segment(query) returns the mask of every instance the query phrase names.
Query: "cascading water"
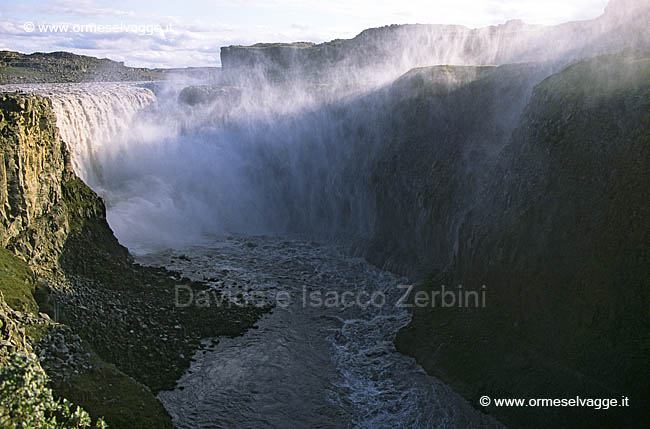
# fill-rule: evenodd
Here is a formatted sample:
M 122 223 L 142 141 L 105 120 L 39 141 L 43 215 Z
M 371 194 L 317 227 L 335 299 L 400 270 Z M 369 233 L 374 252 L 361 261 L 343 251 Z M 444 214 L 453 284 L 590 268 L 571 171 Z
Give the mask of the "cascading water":
M 186 103 L 176 87 L 156 88 L 157 95 L 142 86 L 110 84 L 46 90 L 53 100 L 61 134 L 71 148 L 77 172 L 107 201 L 109 223 L 122 243 L 141 254 L 139 262 L 182 270 L 189 277 L 206 280 L 218 274 L 223 280 L 212 285 L 219 290 L 234 286 L 223 283 L 241 283 L 272 298 L 279 292 L 288 292 L 297 303 L 265 317 L 260 327 L 241 338 L 227 340 L 208 354 L 197 354 L 197 365 L 180 381 L 180 389 L 159 395 L 178 427 L 216 427 L 238 424 L 260 427 L 332 425 L 368 427 L 404 425 L 422 426 L 497 426 L 438 381 L 428 376 L 413 360 L 397 354 L 391 341 L 396 332 L 410 320 L 407 310 L 395 306 L 400 279 L 336 248 L 293 239 L 251 236 L 256 233 L 279 234 L 312 232 L 312 236 L 349 231 L 362 233 L 372 231 L 373 207 L 367 192 L 369 167 L 381 129 L 376 126 L 390 114 L 382 107 L 389 92 L 381 91 L 333 101 L 330 95 L 295 94 L 290 103 L 278 95 L 244 93 L 226 90 L 216 99 L 194 105 Z M 336 308 L 299 304 L 301 293 L 353 292 L 362 289 L 387 295 L 382 307 Z M 169 258 L 182 251 L 188 264 L 179 267 Z M 223 239 L 225 233 L 244 233 L 241 239 Z
M 8 91 L 13 89 L 36 92 L 49 97 L 57 119 L 57 126 L 63 140 L 67 143 L 72 156 L 73 167 L 77 175 L 94 188 L 100 190 L 104 188 L 101 170 L 101 163 L 97 158 L 109 145 L 114 144 L 116 138 L 128 131 L 137 112 L 155 100 L 153 92 L 143 87 L 124 83 L 90 83 L 86 84 L 48 84 L 25 86 L 7 86 Z
M 282 291 L 289 294 L 294 304 L 277 309 L 241 338 L 226 339 L 207 353 L 197 353 L 193 366 L 179 381 L 179 388 L 159 395 L 178 427 L 216 427 L 238 425 L 250 427 L 321 427 L 325 426 L 390 427 L 498 426 L 437 380 L 426 375 L 418 363 L 395 352 L 394 334 L 409 321 L 409 312 L 397 306 L 399 278 L 352 257 L 339 247 L 310 242 L 313 237 L 343 236 L 348 240 L 373 236 L 377 227 L 379 191 L 372 170 L 381 151 L 391 162 L 391 125 L 400 129 L 407 144 L 416 143 L 434 157 L 421 156 L 423 176 L 450 153 L 478 169 L 476 162 L 499 152 L 534 83 L 555 68 L 583 55 L 620 48 L 621 39 L 604 37 L 626 27 L 622 16 L 615 14 L 587 24 L 576 23 L 558 27 L 528 27 L 518 22 L 477 30 L 455 27 L 408 27 L 365 31 L 351 42 L 351 49 L 330 69 L 314 74 L 323 82 L 312 82 L 304 63 L 277 69 L 272 59 L 251 48 L 245 51 L 252 63 L 239 64 L 242 75 L 218 85 L 186 88 L 177 83 L 136 84 L 118 83 L 37 85 L 4 88 L 38 92 L 51 97 L 61 135 L 71 151 L 75 172 L 106 200 L 108 220 L 117 237 L 145 264 L 165 265 L 223 291 L 258 292 L 272 298 Z M 503 85 L 482 87 L 509 106 L 489 104 L 481 111 L 469 109 L 467 117 L 453 117 L 444 95 L 474 79 L 479 72 L 470 66 L 456 75 L 444 69 L 420 69 L 396 79 L 411 68 L 441 64 L 479 65 L 522 61 L 546 61 L 546 71 L 535 72 L 510 101 L 507 95 L 514 77 Z M 342 306 L 304 305 L 304 294 L 348 293 L 380 292 L 385 299 L 382 306 Z M 416 235 L 431 218 L 423 207 L 423 195 L 416 195 L 410 219 L 397 207 L 398 216 L 387 218 Z M 474 145 L 465 153 L 451 133 L 460 133 L 479 116 L 492 114 L 486 128 L 477 127 Z M 408 192 L 415 181 L 431 179 L 401 175 L 396 192 Z M 480 181 L 480 176 L 463 176 L 454 162 L 450 177 L 461 182 Z M 422 112 L 438 116 L 420 121 L 426 125 L 415 130 L 409 121 Z M 424 89 L 441 84 L 443 97 L 435 98 Z M 463 202 L 472 198 L 451 193 L 446 199 Z M 310 236 L 308 241 L 285 237 L 297 233 Z M 412 116 L 394 118 L 397 106 Z M 384 162 L 389 179 L 396 166 Z M 325 46 L 319 55 L 338 51 Z M 273 81 L 279 75 L 287 80 L 283 85 Z M 435 136 L 417 134 L 442 129 Z M 468 97 L 482 93 L 473 87 Z M 416 246 L 407 242 L 410 251 L 418 252 Z
M 369 101 L 342 101 L 335 106 L 332 94 L 322 94 L 312 88 L 297 90 L 290 94 L 270 87 L 262 93 L 224 86 L 208 99 L 195 104 L 185 99 L 180 87 L 170 84 L 153 85 L 155 92 L 141 84 L 36 85 L 19 88 L 48 95 L 52 100 L 62 138 L 70 148 L 75 172 L 105 199 L 109 222 L 119 240 L 135 253 L 199 243 L 212 234 L 309 232 L 328 235 L 351 231 L 359 235 L 368 234 L 372 227 L 372 203 L 367 196 L 363 165 L 371 159 L 372 146 L 359 146 L 360 132 L 365 135 L 364 143 L 372 140 L 373 128 L 368 125 L 383 113 Z

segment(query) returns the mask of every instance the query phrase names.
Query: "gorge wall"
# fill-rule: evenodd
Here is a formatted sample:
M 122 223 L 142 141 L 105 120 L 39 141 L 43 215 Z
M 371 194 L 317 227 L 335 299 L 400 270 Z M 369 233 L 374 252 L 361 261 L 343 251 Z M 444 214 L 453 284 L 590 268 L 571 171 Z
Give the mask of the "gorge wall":
M 106 232 L 106 238 L 98 242 L 96 246 L 107 246 L 126 261 L 127 250 L 118 245 L 105 221 L 105 210 L 103 202 L 74 175 L 70 156 L 64 142 L 60 138 L 50 101 L 42 97 L 3 95 L 0 104 L 2 111 L 2 148 L 0 169 L 0 190 L 2 223 L 0 233 L 3 247 L 11 250 L 29 263 L 34 270 L 45 273 L 61 271 L 57 261 L 68 239 L 87 223 L 91 222 Z
M 106 255 L 120 267 L 128 267 L 128 253 L 116 242 L 105 221 L 103 203 L 71 173 L 72 166 L 106 201 L 111 226 L 132 251 L 197 244 L 206 237 L 233 232 L 248 234 L 300 233 L 352 242 L 370 261 L 418 280 L 417 292 L 430 293 L 462 284 L 466 291 L 486 287 L 486 308 L 413 308 L 413 321 L 395 338 L 398 347 L 475 404 L 480 395 L 530 398 L 630 396 L 631 408 L 619 412 L 567 409 L 487 408 L 506 424 L 539 427 L 555 424 L 614 424 L 614 417 L 632 425 L 644 423 L 648 395 L 650 240 L 649 172 L 650 104 L 649 10 L 643 2 L 618 0 L 597 20 L 548 27 L 527 26 L 518 22 L 477 30 L 445 26 L 399 26 L 365 31 L 352 40 L 325 44 L 263 45 L 223 48 L 224 81 L 218 86 L 196 86 L 187 90 L 168 85 L 81 88 L 48 93 L 75 164 L 57 136 L 49 103 L 40 97 L 3 98 L 3 112 L 21 127 L 12 129 L 12 143 L 3 146 L 1 243 L 37 270 L 68 270 L 106 282 L 109 298 L 125 293 L 110 272 L 115 265 L 99 268 Z M 141 340 L 137 336 L 109 350 L 93 343 L 131 376 L 143 368 L 130 361 L 155 361 L 142 348 L 128 356 L 128 346 Z M 76 323 L 89 326 L 88 338 L 107 331 L 82 314 Z M 147 382 L 155 390 L 169 385 L 152 374 L 159 368 L 147 366 Z M 114 342 L 131 328 L 116 315 Z M 135 274 L 128 280 L 141 286 L 149 282 Z M 104 245 L 88 259 L 82 252 Z
M 34 352 L 49 377 L 55 394 L 85 408 L 94 418 L 103 417 L 111 427 L 128 428 L 171 427 L 171 419 L 153 393 L 172 388 L 189 365 L 193 354 L 207 337 L 240 335 L 255 323 L 268 308 L 241 306 L 236 308 L 180 309 L 174 306 L 174 288 L 179 282 L 195 291 L 205 291 L 207 286 L 161 268 L 149 268 L 134 264 L 128 250 L 119 244 L 107 222 L 104 201 L 73 172 L 72 154 L 58 129 L 67 117 L 60 103 L 67 99 L 22 93 L 2 93 L 0 97 L 0 244 L 0 332 L 2 344 L 0 368 L 19 352 Z M 95 102 L 87 104 L 88 120 L 116 113 L 101 108 L 116 108 L 128 112 L 128 106 L 119 105 L 129 94 L 128 89 L 116 103 L 108 95 L 108 105 Z M 86 136 L 95 143 L 106 127 L 90 121 L 72 137 Z M 92 171 L 79 170 L 93 180 L 100 180 Z M 88 141 L 81 138 L 77 149 L 83 148 Z
M 603 15 L 593 20 L 571 22 L 555 26 L 529 25 L 515 19 L 501 25 L 473 29 L 455 25 L 395 25 L 365 30 L 352 39 L 339 39 L 320 44 L 306 43 L 262 43 L 250 46 L 230 46 L 221 48 L 221 58 L 224 74 L 237 82 L 244 75 L 252 75 L 251 82 L 259 82 L 259 75 L 274 82 L 289 81 L 293 85 L 304 83 L 325 83 L 330 86 L 343 87 L 362 84 L 371 87 L 376 84 L 387 83 L 415 67 L 439 64 L 468 65 L 487 65 L 529 62 L 545 62 L 561 66 L 577 58 L 587 58 L 600 53 L 615 52 L 625 48 L 647 47 L 650 43 L 650 36 L 646 30 L 650 12 L 645 2 L 637 0 L 612 0 Z
M 79 308 L 71 310 L 82 293 L 71 277 L 76 276 L 98 279 L 103 271 L 123 279 L 123 272 L 130 262 L 128 251 L 118 243 L 106 221 L 103 201 L 73 173 L 70 154 L 59 134 L 51 100 L 38 95 L 0 94 L 0 219 L 0 233 L 2 273 L 0 277 L 0 314 L 2 320 L 2 352 L 0 356 L 1 367 L 18 352 L 34 352 L 47 372 L 57 397 L 64 397 L 88 410 L 95 419 L 102 416 L 114 427 L 169 427 L 169 417 L 147 388 L 102 359 L 70 327 L 60 323 L 75 321 Z
M 365 31 L 355 38 L 322 44 L 261 45 L 222 48 L 224 71 L 249 69 L 273 81 L 294 81 L 304 74 L 309 82 L 323 82 L 334 86 L 352 81 L 389 81 L 384 87 L 367 93 L 345 108 L 372 110 L 372 115 L 346 117 L 356 123 L 344 129 L 338 142 L 356 160 L 341 184 L 364 183 L 350 213 L 361 200 L 367 214 L 362 251 L 372 262 L 421 280 L 411 297 L 462 287 L 480 292 L 485 284 L 487 308 L 413 308 L 413 321 L 396 338 L 398 349 L 415 357 L 431 373 L 448 382 L 475 404 L 481 395 L 532 398 L 591 397 L 630 397 L 631 407 L 607 412 L 571 409 L 487 408 L 507 424 L 536 427 L 565 424 L 643 425 L 648 398 L 649 314 L 650 208 L 648 204 L 648 113 L 650 18 L 647 2 L 612 1 L 601 18 L 553 27 L 534 27 L 515 22 L 479 30 L 445 26 L 394 26 Z M 523 61 L 534 63 L 496 67 L 475 66 Z M 392 81 L 405 70 L 428 64 L 456 65 L 414 68 Z M 324 202 L 331 194 L 322 187 Z M 388 71 L 378 77 L 376 70 Z
M 648 362 L 649 248 L 648 162 L 650 66 L 647 54 L 598 57 L 575 65 L 542 81 L 536 88 L 513 132 L 499 137 L 508 142 L 491 165 L 461 156 L 463 144 L 478 145 L 464 136 L 465 123 L 448 134 L 461 137 L 462 144 L 448 138 L 439 141 L 423 138 L 436 148 L 448 141 L 451 145 L 427 168 L 413 161 L 423 159 L 415 138 L 395 149 L 397 167 L 382 166 L 379 172 L 389 172 L 378 196 L 380 225 L 380 256 L 410 261 L 428 275 L 414 294 L 454 289 L 460 284 L 466 290 L 480 291 L 485 284 L 487 300 L 485 308 L 442 308 L 439 300 L 436 307 L 413 308 L 413 320 L 395 339 L 399 349 L 414 356 L 429 371 L 447 381 L 474 402 L 480 395 L 534 398 L 586 396 L 595 397 L 630 396 L 634 408 L 622 410 L 616 417 L 636 426 L 647 400 Z M 570 422 L 601 424 L 613 415 L 585 410 L 489 409 L 506 423 L 531 427 Z M 421 179 L 402 185 L 397 176 Z M 476 111 L 472 125 L 489 110 Z M 394 219 L 400 219 L 398 229 L 390 229 Z M 482 131 L 478 141 L 490 135 Z

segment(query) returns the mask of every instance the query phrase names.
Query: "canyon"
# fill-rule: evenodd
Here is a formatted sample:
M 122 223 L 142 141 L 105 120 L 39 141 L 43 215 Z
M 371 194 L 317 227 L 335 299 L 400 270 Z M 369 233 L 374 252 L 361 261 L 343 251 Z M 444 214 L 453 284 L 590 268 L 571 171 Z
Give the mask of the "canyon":
M 222 47 L 223 70 L 209 79 L 29 84 L 2 87 L 0 188 L 2 256 L 10 277 L 3 288 L 3 333 L 13 349 L 38 349 L 39 329 L 13 326 L 53 326 L 59 320 L 100 369 L 123 384 L 108 393 L 145 391 L 132 422 L 120 418 L 130 404 L 101 405 L 63 370 L 54 388 L 115 427 L 171 426 L 190 427 L 216 419 L 226 425 L 241 422 L 256 425 L 316 424 L 321 419 L 364 427 L 408 421 L 412 425 L 547 427 L 581 425 L 642 427 L 647 420 L 650 331 L 650 10 L 644 3 L 617 0 L 598 19 L 547 27 L 512 22 L 479 30 L 455 26 L 392 26 L 364 31 L 353 39 L 319 44 L 268 44 Z M 412 306 L 409 312 L 394 309 L 329 311 L 271 305 L 280 290 L 294 296 L 303 284 L 316 291 L 376 288 L 390 294 L 406 283 L 415 285 L 411 297 L 457 287 L 485 294 L 484 307 Z M 286 380 L 305 381 L 305 394 L 289 404 L 307 403 L 300 412 L 270 411 L 278 399 L 253 380 L 233 378 L 259 365 L 260 355 L 268 344 L 282 344 L 267 355 L 282 362 Z M 482 396 L 535 398 L 630 398 L 630 407 L 617 409 L 482 407 L 477 400 Z M 180 284 L 198 290 L 216 290 L 242 301 L 236 308 L 173 308 L 172 291 Z M 252 389 L 227 398 L 209 389 L 216 374 Z M 70 364 L 90 378 L 94 367 L 82 357 Z M 300 359 L 312 352 L 285 354 L 279 350 L 307 350 L 314 347 L 314 368 Z M 412 391 L 397 382 L 399 372 L 414 382 Z M 269 412 L 261 421 L 248 400 Z M 268 377 L 268 385 L 287 389 L 279 377 Z M 215 399 L 197 405 L 192 394 Z M 323 395 L 325 381 L 337 386 Z M 309 332 L 323 341 L 309 342 Z

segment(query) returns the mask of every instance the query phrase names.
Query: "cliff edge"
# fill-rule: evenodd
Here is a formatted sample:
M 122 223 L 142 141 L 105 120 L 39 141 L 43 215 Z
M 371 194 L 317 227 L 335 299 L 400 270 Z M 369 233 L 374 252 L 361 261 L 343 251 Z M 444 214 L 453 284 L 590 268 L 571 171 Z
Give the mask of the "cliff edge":
M 419 254 L 430 260 L 428 279 L 416 291 L 427 296 L 447 290 L 485 291 L 485 306 L 474 307 L 414 306 L 412 322 L 400 332 L 395 342 L 400 350 L 415 357 L 427 371 L 443 379 L 476 404 L 480 396 L 515 398 L 630 398 L 630 407 L 606 410 L 566 408 L 494 407 L 485 408 L 507 424 L 526 427 L 582 424 L 642 426 L 647 417 L 650 331 L 650 151 L 650 61 L 647 53 L 627 53 L 599 57 L 572 65 L 537 85 L 516 127 L 486 175 L 474 175 L 475 199 L 464 214 L 452 205 L 437 205 L 438 209 L 428 213 L 426 234 L 414 240 L 426 247 L 446 230 L 455 232 L 442 248 L 430 244 Z M 448 195 L 448 185 L 435 187 L 425 180 L 412 191 L 428 195 L 428 201 L 457 201 L 460 195 Z M 439 163 L 450 162 L 451 170 L 466 171 L 459 159 L 444 154 Z M 391 207 L 409 203 L 408 193 L 391 202 Z M 385 247 L 399 248 L 397 231 Z M 407 174 L 422 176 L 422 168 Z M 406 235 L 415 231 L 408 227 L 402 228 Z M 450 259 L 438 256 L 442 250 Z
M 127 249 L 120 245 L 107 224 L 104 202 L 74 174 L 66 144 L 60 138 L 50 100 L 42 96 L 16 93 L 0 94 L 0 263 L 3 269 L 0 279 L 0 312 L 3 347 L 0 356 L 0 368 L 17 352 L 34 351 L 53 385 L 54 393 L 82 406 L 94 417 L 104 417 L 110 427 L 125 428 L 171 427 L 171 419 L 153 394 L 171 388 L 189 366 L 191 357 L 206 337 L 242 335 L 269 308 L 225 306 L 177 308 L 174 304 L 174 290 L 179 283 L 198 292 L 208 287 L 161 268 L 142 267 L 133 263 Z M 5 312 L 5 301 L 11 308 Z

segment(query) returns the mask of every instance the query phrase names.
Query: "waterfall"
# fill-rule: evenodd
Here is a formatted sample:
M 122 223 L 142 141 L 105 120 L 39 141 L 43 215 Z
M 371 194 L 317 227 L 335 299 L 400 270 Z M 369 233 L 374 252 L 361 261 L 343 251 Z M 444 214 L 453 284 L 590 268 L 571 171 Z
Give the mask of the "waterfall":
M 473 69 L 460 69 L 454 74 L 446 68 L 431 68 L 407 74 L 392 85 L 350 94 L 328 93 L 315 86 L 284 88 L 269 84 L 252 90 L 245 85 L 235 89 L 225 86 L 192 86 L 188 92 L 182 84 L 162 83 L 155 86 L 156 93 L 139 85 L 107 83 L 39 86 L 34 90 L 51 98 L 62 138 L 70 148 L 76 173 L 106 201 L 108 222 L 120 241 L 135 253 L 199 244 L 214 235 L 233 234 L 305 234 L 328 237 L 343 235 L 348 239 L 368 239 L 376 232 L 377 201 L 402 195 L 400 190 L 390 197 L 379 178 L 392 171 L 386 161 L 396 143 L 406 139 L 427 146 L 426 152 L 436 153 L 438 129 L 428 129 L 434 118 L 425 113 L 434 105 L 431 112 L 449 110 L 444 100 L 435 98 L 436 88 L 454 88 L 475 80 Z M 412 106 L 430 106 L 418 116 L 411 110 Z M 411 129 L 428 130 L 423 136 L 412 136 Z M 429 99 L 424 105 L 418 96 L 428 94 Z M 420 164 L 415 160 L 406 164 L 404 168 Z M 408 190 L 414 184 L 403 184 Z M 475 152 L 483 149 L 473 146 Z
M 370 137 L 367 125 L 375 110 L 371 101 L 332 103 L 332 95 L 302 88 L 288 92 L 269 85 L 260 91 L 215 86 L 208 88 L 207 98 L 200 94 L 202 86 L 190 86 L 200 92 L 183 91 L 187 84 L 166 82 L 151 85 L 155 92 L 139 84 L 115 83 L 24 85 L 18 89 L 47 96 L 51 99 L 62 139 L 69 147 L 75 172 L 106 201 L 108 221 L 121 243 L 136 253 L 200 243 L 209 236 L 234 233 L 263 234 L 312 232 L 329 234 L 339 232 L 342 226 L 363 233 L 373 224 L 365 189 L 367 170 L 363 165 L 369 157 L 369 150 L 359 153 L 359 144 L 375 141 Z
M 99 152 L 129 131 L 136 113 L 156 99 L 152 91 L 138 85 L 119 83 L 105 84 L 52 85 L 41 88 L 39 92 L 50 97 L 57 120 L 57 124 L 62 138 L 67 144 L 72 156 L 73 167 L 76 174 L 96 190 L 105 188 L 101 165 L 96 158 Z

